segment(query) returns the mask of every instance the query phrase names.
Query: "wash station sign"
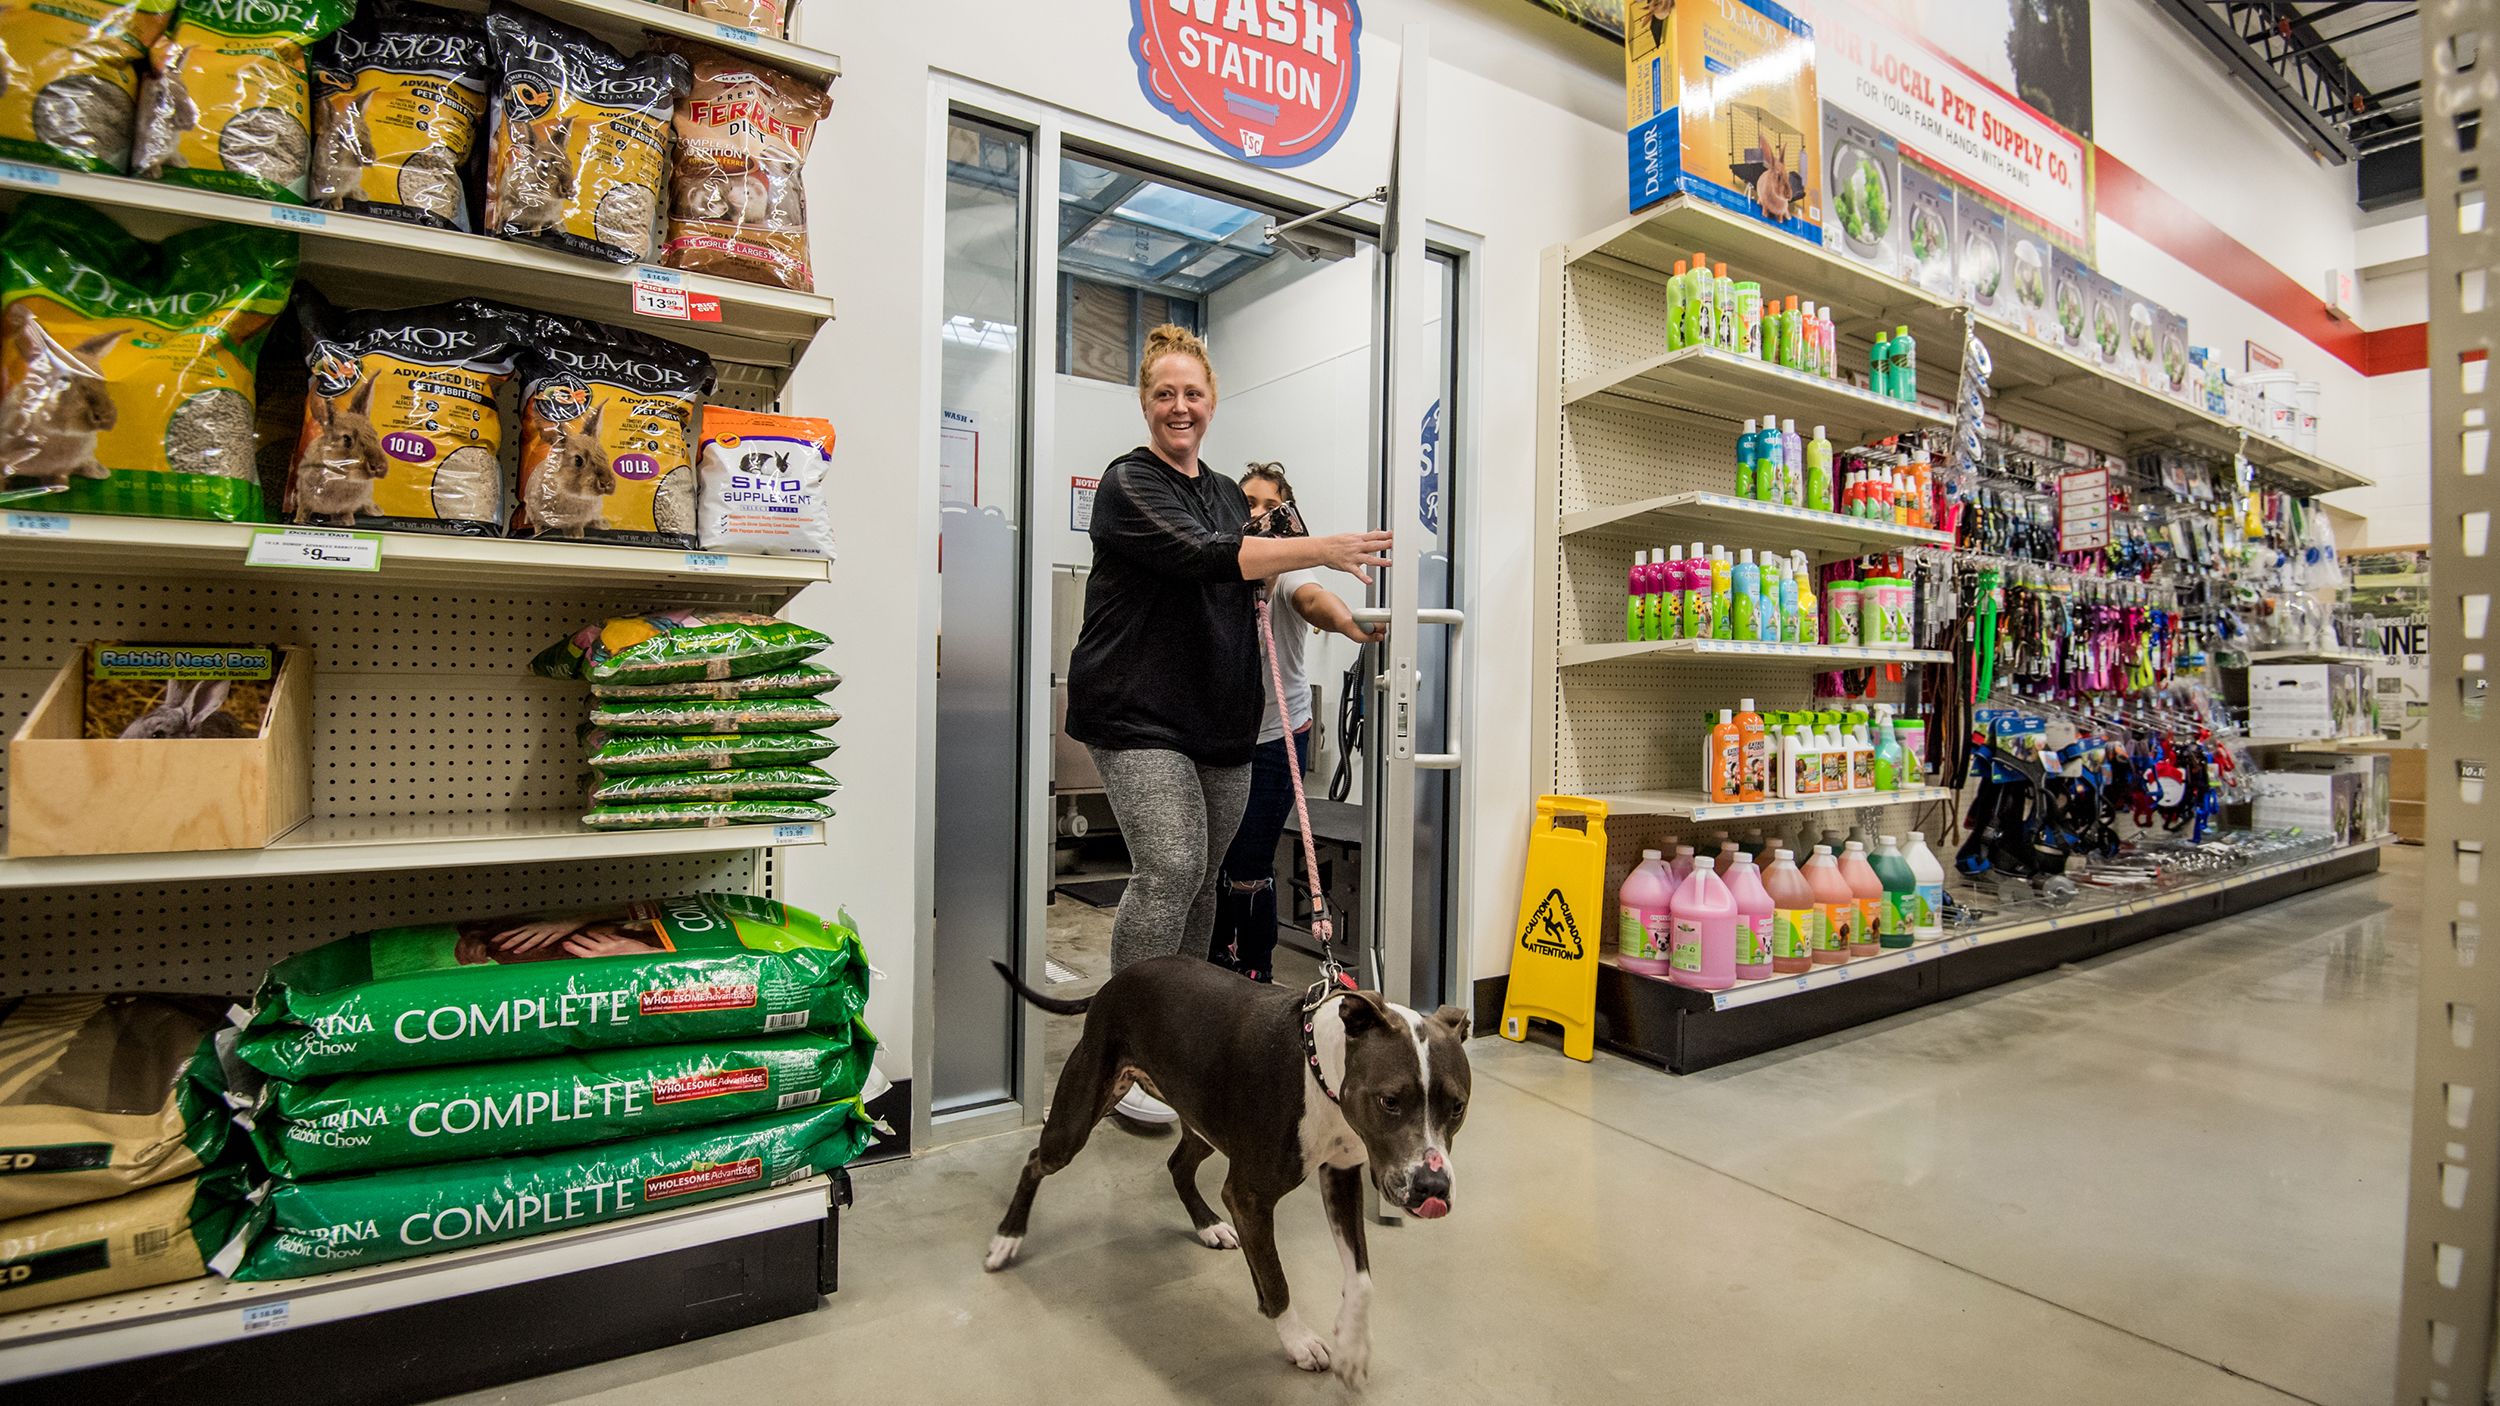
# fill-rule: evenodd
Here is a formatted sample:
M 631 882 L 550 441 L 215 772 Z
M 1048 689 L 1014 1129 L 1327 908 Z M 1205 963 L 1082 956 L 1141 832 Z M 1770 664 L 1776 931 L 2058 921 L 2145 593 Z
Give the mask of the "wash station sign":
M 1320 157 L 1336 142 L 1352 116 L 1359 88 L 1360 11 L 1354 0 L 1129 0 L 1133 8 L 1131 47 L 1144 93 L 1154 105 L 1230 155 L 1268 167 L 1293 167 Z

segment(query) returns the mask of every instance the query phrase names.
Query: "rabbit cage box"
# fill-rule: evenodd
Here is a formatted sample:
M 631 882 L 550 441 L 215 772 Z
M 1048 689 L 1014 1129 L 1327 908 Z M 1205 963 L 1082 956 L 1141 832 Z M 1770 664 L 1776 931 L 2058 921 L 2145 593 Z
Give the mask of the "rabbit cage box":
M 260 848 L 302 823 L 310 813 L 312 656 L 303 647 L 280 648 L 257 736 L 179 735 L 91 738 L 87 734 L 90 663 L 91 645 L 62 666 L 9 744 L 7 849 L 11 858 Z M 180 713 L 205 698 L 170 687 L 155 708 Z M 179 717 L 158 733 L 197 732 Z

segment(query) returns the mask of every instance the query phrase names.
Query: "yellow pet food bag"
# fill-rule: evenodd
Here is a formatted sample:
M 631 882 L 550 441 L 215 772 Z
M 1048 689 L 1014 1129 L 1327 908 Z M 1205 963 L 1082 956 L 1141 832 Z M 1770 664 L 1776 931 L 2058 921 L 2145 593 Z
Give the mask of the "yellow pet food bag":
M 711 359 L 699 350 L 623 328 L 542 313 L 533 319 L 525 356 L 524 423 L 516 533 L 691 548 L 697 543 L 696 475 L 690 453 L 700 402 L 715 382 Z
M 0 158 L 120 175 L 128 169 L 140 64 L 171 18 L 173 0 L 0 0 L 0 147 Z
M 545 242 L 578 254 L 629 264 L 651 259 L 666 199 L 672 117 L 691 84 L 691 71 L 683 56 L 663 52 L 629 59 L 590 35 L 531 13 L 498 4 L 484 22 L 500 75 L 491 114 L 486 228 L 501 237 Z
M 385 311 L 340 312 L 309 293 L 299 301 L 308 374 L 305 415 L 283 508 L 294 522 L 345 527 L 376 527 L 501 536 L 505 517 L 501 452 L 504 436 L 497 396 L 513 372 L 527 314 L 481 300 Z
M 315 49 L 311 71 L 316 94 L 311 204 L 463 231 L 474 230 L 466 177 L 486 109 L 494 62 L 483 29 L 468 15 L 426 7 L 388 4 L 372 8 Z
M 311 147 L 311 101 L 303 49 L 351 17 L 354 0 L 186 0 L 171 31 L 152 46 L 153 73 L 141 90 L 132 174 L 214 190 L 300 204 L 306 199 Z

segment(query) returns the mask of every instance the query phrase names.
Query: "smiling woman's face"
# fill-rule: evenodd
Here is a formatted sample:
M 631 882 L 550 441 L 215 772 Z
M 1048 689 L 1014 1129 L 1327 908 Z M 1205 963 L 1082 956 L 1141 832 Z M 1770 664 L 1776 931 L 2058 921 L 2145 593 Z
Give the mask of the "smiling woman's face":
M 1193 463 L 1215 408 L 1215 397 L 1205 369 L 1193 356 L 1173 352 L 1156 361 L 1142 398 L 1152 446 L 1165 458 L 1178 466 Z

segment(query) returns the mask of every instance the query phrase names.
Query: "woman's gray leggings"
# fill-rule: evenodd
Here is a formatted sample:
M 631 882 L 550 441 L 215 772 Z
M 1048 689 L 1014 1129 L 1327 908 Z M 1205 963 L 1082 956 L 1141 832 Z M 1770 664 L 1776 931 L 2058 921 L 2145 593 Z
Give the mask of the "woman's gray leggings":
M 1112 970 L 1116 972 L 1147 958 L 1184 952 L 1204 956 L 1213 930 L 1218 872 L 1243 814 L 1250 784 L 1250 765 L 1211 768 L 1173 750 L 1089 748 L 1130 853 L 1134 872 L 1117 911 L 1112 932 Z

